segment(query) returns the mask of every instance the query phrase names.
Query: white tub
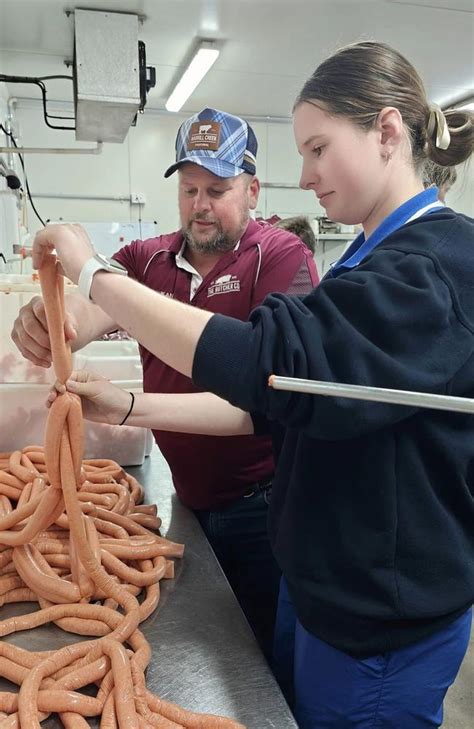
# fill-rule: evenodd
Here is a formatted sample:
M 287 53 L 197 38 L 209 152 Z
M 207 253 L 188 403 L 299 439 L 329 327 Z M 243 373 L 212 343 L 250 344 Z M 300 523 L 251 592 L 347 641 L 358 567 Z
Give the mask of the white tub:
M 37 273 L 30 274 L 0 274 L 0 383 L 21 383 L 26 382 L 39 384 L 44 383 L 48 384 L 54 382 L 54 374 L 52 368 L 47 369 L 34 365 L 23 357 L 11 339 L 11 333 L 14 322 L 18 315 L 21 308 L 25 305 L 36 295 L 41 295 L 41 290 Z M 68 282 L 66 287 L 72 291 L 76 288 Z
M 48 412 L 45 403 L 49 390 L 47 385 L 26 383 L 22 384 L 0 384 L 0 452 L 20 449 L 28 445 L 43 445 L 46 420 Z M 84 421 L 85 431 L 85 441 L 84 458 L 109 458 L 124 466 L 141 465 L 150 451 L 150 433 L 147 429 L 124 426 L 112 426 Z M 142 389 L 141 381 L 124 381 L 116 384 L 139 393 Z

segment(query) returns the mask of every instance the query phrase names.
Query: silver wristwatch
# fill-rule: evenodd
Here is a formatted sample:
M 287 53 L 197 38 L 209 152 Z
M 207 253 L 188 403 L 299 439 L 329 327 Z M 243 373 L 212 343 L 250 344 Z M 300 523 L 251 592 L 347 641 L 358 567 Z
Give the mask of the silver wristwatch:
M 90 292 L 94 275 L 99 271 L 105 271 L 111 273 L 116 273 L 122 275 L 128 275 L 127 269 L 115 260 L 111 259 L 100 253 L 95 253 L 84 265 L 79 275 L 78 286 L 80 292 L 87 300 L 92 301 Z

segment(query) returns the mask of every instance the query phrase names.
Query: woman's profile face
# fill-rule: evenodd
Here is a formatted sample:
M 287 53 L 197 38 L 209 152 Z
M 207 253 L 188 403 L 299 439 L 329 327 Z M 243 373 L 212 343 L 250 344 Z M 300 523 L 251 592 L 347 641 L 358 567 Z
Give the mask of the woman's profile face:
M 375 128 L 367 132 L 345 117 L 331 114 L 313 103 L 303 102 L 296 107 L 294 114 L 294 134 L 298 151 L 302 158 L 302 169 L 300 181 L 300 187 L 314 192 L 329 219 L 346 224 L 364 223 L 378 206 L 378 202 L 382 193 L 386 166 L 381 153 L 380 134 Z

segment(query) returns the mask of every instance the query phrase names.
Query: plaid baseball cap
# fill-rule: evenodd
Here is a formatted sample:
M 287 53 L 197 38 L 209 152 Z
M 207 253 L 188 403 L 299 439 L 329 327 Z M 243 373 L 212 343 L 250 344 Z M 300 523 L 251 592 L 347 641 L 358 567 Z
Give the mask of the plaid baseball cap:
M 176 162 L 165 171 L 164 178 L 168 177 L 176 171 L 183 162 L 190 162 L 200 165 L 219 177 L 227 178 L 234 177 L 246 172 L 252 175 L 256 174 L 256 164 L 257 142 L 254 132 L 247 122 L 238 117 L 216 109 L 206 108 L 199 113 L 185 120 L 179 128 L 176 141 Z

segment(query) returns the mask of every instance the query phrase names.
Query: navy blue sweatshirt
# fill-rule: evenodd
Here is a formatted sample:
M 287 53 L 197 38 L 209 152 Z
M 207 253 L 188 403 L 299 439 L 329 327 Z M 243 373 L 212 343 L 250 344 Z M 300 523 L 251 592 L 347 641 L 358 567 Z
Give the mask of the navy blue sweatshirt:
M 200 388 L 214 392 L 253 414 L 257 432 L 268 422 L 279 446 L 277 470 L 274 481 L 269 523 L 272 548 L 284 574 L 300 623 L 315 636 L 354 656 L 363 657 L 399 648 L 425 638 L 454 620 L 472 604 L 474 595 L 474 415 L 271 390 L 266 383 L 270 374 L 469 397 L 474 396 L 474 221 L 445 209 L 413 221 L 388 236 L 354 269 L 326 279 L 303 300 L 279 294 L 270 295 L 245 323 L 217 314 L 209 321 L 199 341 L 193 365 L 193 379 Z

